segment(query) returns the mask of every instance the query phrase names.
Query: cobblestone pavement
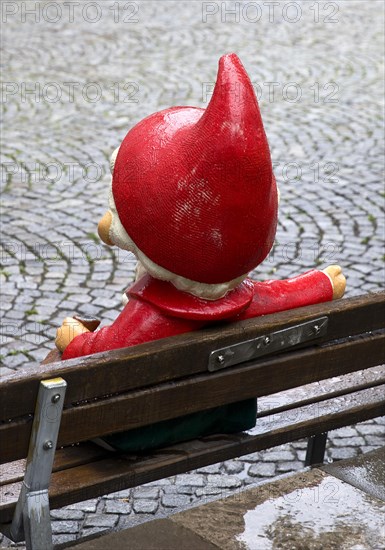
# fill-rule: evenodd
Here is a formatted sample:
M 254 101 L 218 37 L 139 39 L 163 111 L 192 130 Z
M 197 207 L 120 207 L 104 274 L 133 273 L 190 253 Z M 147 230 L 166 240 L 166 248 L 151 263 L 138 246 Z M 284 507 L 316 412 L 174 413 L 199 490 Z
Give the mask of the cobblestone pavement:
M 141 1 L 116 3 L 108 1 L 71 3 L 5 1 L 1 3 L 3 27 L 3 71 L 2 200 L 1 302 L 2 377 L 39 362 L 52 347 L 55 329 L 67 314 L 95 315 L 107 323 L 117 316 L 122 291 L 132 279 L 134 263 L 132 256 L 103 247 L 96 236 L 96 224 L 107 203 L 108 159 L 131 125 L 150 113 L 173 104 L 206 106 L 212 89 L 220 54 L 237 51 L 255 83 L 281 192 L 281 210 L 276 247 L 254 277 L 283 278 L 316 266 L 341 263 L 348 278 L 348 296 L 378 290 L 384 282 L 383 110 L 384 85 L 382 60 L 384 11 L 383 1 L 297 2 L 259 2 Z M 306 443 L 300 442 L 183 475 L 52 512 L 55 540 L 64 542 L 95 532 L 120 528 L 227 494 L 280 473 L 300 469 Z M 349 457 L 383 444 L 384 423 L 381 419 L 335 431 L 330 437 L 328 453 L 330 460 Z

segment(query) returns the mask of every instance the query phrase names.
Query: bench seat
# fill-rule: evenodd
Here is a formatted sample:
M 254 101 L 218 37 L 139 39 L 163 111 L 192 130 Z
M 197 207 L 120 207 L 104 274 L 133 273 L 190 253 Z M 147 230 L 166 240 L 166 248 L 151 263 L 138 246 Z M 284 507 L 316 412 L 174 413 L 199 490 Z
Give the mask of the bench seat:
M 0 522 L 6 534 L 13 517 L 13 540 L 21 540 L 27 527 L 27 548 L 50 548 L 49 510 L 153 481 L 304 438 L 310 438 L 306 464 L 322 462 L 327 432 L 385 414 L 385 361 L 384 292 L 311 306 L 230 324 L 215 326 L 199 331 L 132 347 L 67 361 L 58 361 L 57 354 L 51 353 L 47 363 L 0 380 Z M 89 441 L 94 438 L 147 425 L 255 397 L 259 400 L 256 428 L 245 433 L 204 437 L 137 456 L 106 451 Z M 45 493 L 44 522 L 34 509 L 38 492 Z M 46 461 L 44 490 L 40 491 L 39 478 L 40 460 Z M 34 459 L 27 462 L 28 484 L 23 483 L 27 453 Z M 44 436 L 43 424 L 49 431 L 56 422 L 55 434 Z M 26 511 L 23 503 L 26 498 L 30 511 Z M 35 489 L 28 488 L 33 481 Z
M 300 388 L 278 393 L 258 400 L 257 426 L 248 433 L 212 436 L 175 445 L 144 456 L 135 456 L 108 452 L 89 441 L 60 449 L 56 453 L 50 487 L 50 507 L 53 509 L 108 493 L 140 485 L 208 465 L 266 449 L 383 415 L 385 415 L 385 365 L 346 375 L 337 380 L 324 381 L 322 385 L 315 383 Z M 22 459 L 2 466 L 0 481 L 1 500 L 0 505 L 0 523 L 11 522 L 24 474 L 26 460 Z

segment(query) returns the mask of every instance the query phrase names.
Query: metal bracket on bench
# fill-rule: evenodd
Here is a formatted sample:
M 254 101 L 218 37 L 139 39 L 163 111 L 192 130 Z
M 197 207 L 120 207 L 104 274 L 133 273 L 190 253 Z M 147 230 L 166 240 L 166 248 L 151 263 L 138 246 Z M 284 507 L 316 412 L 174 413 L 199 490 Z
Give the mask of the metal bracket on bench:
M 52 535 L 48 494 L 48 489 L 52 471 L 66 388 L 67 384 L 61 377 L 40 382 L 31 435 L 24 479 L 15 511 L 10 531 L 11 537 L 16 543 L 25 539 L 27 550 L 52 550 Z
M 307 450 L 305 460 L 305 466 L 313 466 L 317 464 L 322 464 L 324 461 L 328 432 L 323 433 L 312 436 L 308 439 Z
M 326 334 L 327 330 L 328 318 L 325 316 L 278 331 L 274 332 L 249 340 L 242 342 L 211 352 L 209 358 L 208 371 L 215 371 L 232 366 L 273 353 L 278 352 L 305 342 L 309 342 L 317 339 Z

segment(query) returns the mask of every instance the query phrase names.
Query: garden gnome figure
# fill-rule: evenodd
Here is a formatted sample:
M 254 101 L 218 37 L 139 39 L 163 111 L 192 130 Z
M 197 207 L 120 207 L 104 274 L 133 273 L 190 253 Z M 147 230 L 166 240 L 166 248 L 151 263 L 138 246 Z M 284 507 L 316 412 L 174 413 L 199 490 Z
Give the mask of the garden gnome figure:
M 278 192 L 272 168 L 269 148 L 253 87 L 243 65 L 234 53 L 220 58 L 216 86 L 207 109 L 191 107 L 174 107 L 150 115 L 131 129 L 111 158 L 112 178 L 108 211 L 99 223 L 99 235 L 104 242 L 133 252 L 139 261 L 139 275 L 136 282 L 127 292 L 127 304 L 112 325 L 92 332 L 76 319 L 67 317 L 57 334 L 56 345 L 66 359 L 133 345 L 199 329 L 213 322 L 238 320 L 331 300 L 342 296 L 345 289 L 345 279 L 339 266 L 331 266 L 322 271 L 313 270 L 288 280 L 259 282 L 250 280 L 247 275 L 266 258 L 273 244 L 277 226 Z M 248 400 L 156 426 L 143 445 L 144 430 L 134 430 L 108 439 L 114 448 L 147 448 L 206 433 L 239 431 L 255 425 L 255 401 Z

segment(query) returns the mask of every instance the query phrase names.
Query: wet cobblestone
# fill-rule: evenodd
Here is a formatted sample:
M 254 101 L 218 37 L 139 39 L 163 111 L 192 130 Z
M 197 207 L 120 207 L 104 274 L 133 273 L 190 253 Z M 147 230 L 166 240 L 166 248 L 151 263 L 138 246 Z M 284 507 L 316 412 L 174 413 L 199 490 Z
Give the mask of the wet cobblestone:
M 116 8 L 113 1 L 96 2 L 102 13 L 99 21 L 91 22 L 92 13 L 81 16 L 82 1 L 71 22 L 64 8 L 57 23 L 43 9 L 50 1 L 33 2 L 41 17 L 26 14 L 23 21 L 21 3 L 2 2 L 2 17 L 7 19 L 3 29 L 3 115 L 1 188 L 2 192 L 1 297 L 1 377 L 39 363 L 51 348 L 57 326 L 65 316 L 74 313 L 97 316 L 106 323 L 118 316 L 121 295 L 134 276 L 134 259 L 129 253 L 107 249 L 96 238 L 96 224 L 108 201 L 108 158 L 131 126 L 148 114 L 174 104 L 206 106 L 216 73 L 217 60 L 224 52 L 237 51 L 256 85 L 281 195 L 280 218 L 275 249 L 253 275 L 258 278 L 286 278 L 316 266 L 321 269 L 331 263 L 341 263 L 348 278 L 348 296 L 379 290 L 385 283 L 383 156 L 384 144 L 383 109 L 383 3 L 354 0 L 331 2 L 295 2 L 301 12 L 298 20 L 283 0 L 269 16 L 267 3 L 257 2 L 262 11 L 258 22 L 247 1 L 238 2 L 238 15 L 227 12 L 235 2 L 139 1 L 130 3 L 138 13 Z M 302 441 L 133 489 L 52 511 L 54 539 L 57 543 L 112 529 L 119 529 L 239 491 L 244 487 L 302 467 L 307 442 Z M 331 432 L 328 442 L 327 460 L 349 458 L 384 444 L 385 418 Z M 67 82 L 74 82 L 73 98 L 68 88 Z M 0 539 L 3 548 L 11 544 L 5 539 Z M 94 102 L 95 91 L 101 91 L 101 97 Z M 13 6 L 18 6 L 17 14 L 10 15 Z

